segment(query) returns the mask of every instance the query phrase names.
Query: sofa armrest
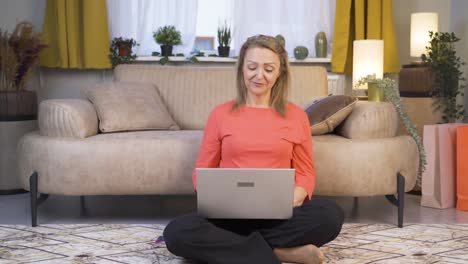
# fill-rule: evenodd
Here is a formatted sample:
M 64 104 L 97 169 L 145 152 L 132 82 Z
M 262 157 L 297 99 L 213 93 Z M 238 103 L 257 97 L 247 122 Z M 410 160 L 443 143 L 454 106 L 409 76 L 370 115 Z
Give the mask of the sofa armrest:
M 351 113 L 340 126 L 335 129 L 335 133 L 344 137 L 351 139 L 360 139 L 381 138 L 392 137 L 396 136 L 398 125 L 398 116 L 395 107 L 390 102 L 380 102 L 358 101 Z
M 55 99 L 53 100 L 46 100 L 40 103 L 39 108 L 38 120 L 40 132 L 41 135 L 46 136 L 61 137 L 84 138 L 98 134 L 98 119 L 97 114 L 93 106 L 89 101 L 78 99 Z

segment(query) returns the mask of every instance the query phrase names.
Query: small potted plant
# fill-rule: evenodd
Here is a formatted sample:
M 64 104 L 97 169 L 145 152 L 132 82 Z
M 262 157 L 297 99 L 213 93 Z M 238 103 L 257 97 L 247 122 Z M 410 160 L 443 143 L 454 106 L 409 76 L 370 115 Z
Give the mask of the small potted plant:
M 228 26 L 226 22 L 225 21 L 224 25 L 218 27 L 218 42 L 219 44 L 218 49 L 218 53 L 220 57 L 229 57 L 230 47 L 231 39 L 232 41 L 231 30 L 229 26 Z
M 114 68 L 119 64 L 127 64 L 131 63 L 135 60 L 137 56 L 133 52 L 132 50 L 134 47 L 139 45 L 133 38 L 129 38 L 117 37 L 112 40 L 110 45 L 110 49 L 109 58 L 111 63 Z
M 153 37 L 156 42 L 156 43 L 160 44 L 161 50 L 161 55 L 165 57 L 172 56 L 172 50 L 174 45 L 178 45 L 182 44 L 180 31 L 177 30 L 175 26 L 171 25 L 165 25 L 167 26 L 159 27 L 157 31 L 153 32 Z

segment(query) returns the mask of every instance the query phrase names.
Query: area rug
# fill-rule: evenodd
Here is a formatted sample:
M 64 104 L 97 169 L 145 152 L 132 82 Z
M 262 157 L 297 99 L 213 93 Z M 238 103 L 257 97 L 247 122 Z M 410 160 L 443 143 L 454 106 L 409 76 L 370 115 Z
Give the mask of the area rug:
M 176 263 L 180 264 L 191 263 L 173 255 L 167 251 L 162 236 L 164 225 L 124 225 L 102 224 L 81 224 L 79 225 L 44 225 L 34 228 L 16 225 L 0 225 L 0 263 L 44 263 L 51 264 L 60 263 L 87 264 L 145 263 L 160 264 Z M 408 224 L 403 228 L 398 228 L 394 225 L 378 224 L 345 224 L 341 233 L 337 239 L 322 248 L 326 258 L 325 263 L 433 263 L 468 263 L 468 225 L 448 225 Z

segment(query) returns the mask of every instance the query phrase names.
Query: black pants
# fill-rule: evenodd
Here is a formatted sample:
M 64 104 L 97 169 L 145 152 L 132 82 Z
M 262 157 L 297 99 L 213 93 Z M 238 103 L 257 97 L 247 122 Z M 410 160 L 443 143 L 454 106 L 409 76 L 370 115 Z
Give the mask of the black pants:
M 344 218 L 343 210 L 333 201 L 325 199 L 314 198 L 299 207 L 294 208 L 292 218 L 287 220 L 237 220 L 205 219 L 195 213 L 178 217 L 171 221 L 164 230 L 164 237 L 168 250 L 176 255 L 199 262 L 212 264 L 213 263 L 280 263 L 273 253 L 273 248 L 284 248 L 312 244 L 319 247 L 335 239 L 341 230 Z

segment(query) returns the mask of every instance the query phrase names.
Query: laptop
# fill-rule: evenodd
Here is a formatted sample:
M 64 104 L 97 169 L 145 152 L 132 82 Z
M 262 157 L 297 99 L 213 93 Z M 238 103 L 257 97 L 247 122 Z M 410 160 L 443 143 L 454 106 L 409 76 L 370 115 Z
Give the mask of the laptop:
M 294 187 L 295 169 L 278 169 L 224 168 L 196 168 L 197 180 L 197 200 L 198 214 L 207 218 L 236 219 L 288 219 L 292 217 L 293 205 Z

